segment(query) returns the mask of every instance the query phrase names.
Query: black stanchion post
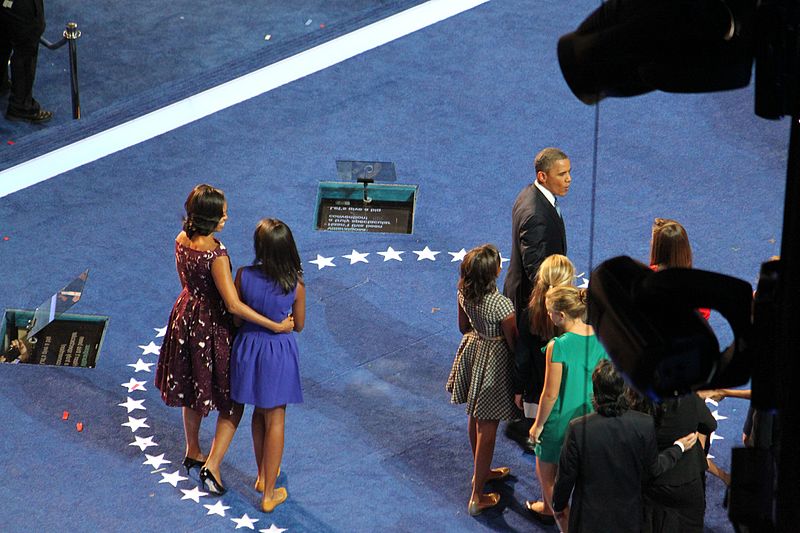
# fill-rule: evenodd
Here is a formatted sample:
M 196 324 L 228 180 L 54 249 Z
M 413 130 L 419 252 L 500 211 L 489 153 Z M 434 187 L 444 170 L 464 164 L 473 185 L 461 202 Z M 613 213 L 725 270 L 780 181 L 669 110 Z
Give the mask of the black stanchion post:
M 66 26 L 63 36 L 67 40 L 69 48 L 70 76 L 73 119 L 80 119 L 81 115 L 80 98 L 79 94 L 78 73 L 77 50 L 77 39 L 81 36 L 81 32 L 77 28 L 77 24 L 73 22 L 69 22 Z

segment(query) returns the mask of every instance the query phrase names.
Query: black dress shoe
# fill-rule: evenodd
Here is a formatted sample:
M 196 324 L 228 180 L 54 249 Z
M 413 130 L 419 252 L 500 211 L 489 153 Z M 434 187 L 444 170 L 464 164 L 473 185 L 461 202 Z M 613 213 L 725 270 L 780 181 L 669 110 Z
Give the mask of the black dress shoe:
M 510 421 L 506 423 L 505 432 L 504 431 L 506 437 L 521 444 L 527 439 L 532 422 L 530 419 L 526 419 L 522 419 Z
M 199 476 L 201 481 L 207 490 L 212 494 L 220 496 L 225 494 L 226 490 L 224 486 L 220 483 L 217 480 L 211 472 L 205 467 L 200 468 Z
M 522 448 L 526 453 L 535 454 L 535 443 L 532 439 L 528 438 L 525 441 L 520 443 L 521 448 Z
M 203 467 L 204 461 L 191 458 L 186 456 L 183 461 L 183 465 L 186 469 L 187 473 L 188 474 L 192 468 Z
M 8 110 L 5 115 L 8 120 L 17 121 L 25 121 L 36 124 L 44 123 L 52 119 L 53 113 L 46 110 L 40 109 L 33 112 L 23 112 Z

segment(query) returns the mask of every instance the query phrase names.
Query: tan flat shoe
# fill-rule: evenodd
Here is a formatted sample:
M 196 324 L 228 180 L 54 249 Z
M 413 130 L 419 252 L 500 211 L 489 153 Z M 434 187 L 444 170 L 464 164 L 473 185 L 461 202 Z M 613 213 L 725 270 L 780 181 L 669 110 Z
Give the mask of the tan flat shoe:
M 273 511 L 276 507 L 285 501 L 288 497 L 288 493 L 285 487 L 282 487 L 274 489 L 273 494 L 274 498 L 270 499 L 262 499 L 261 508 L 263 512 L 269 513 Z
M 492 480 L 501 480 L 509 476 L 511 471 L 509 467 L 498 467 L 490 470 L 487 480 L 491 481 Z
M 511 471 L 509 467 L 499 467 L 494 469 L 491 469 L 486 479 L 487 482 L 490 481 L 502 480 L 509 476 Z M 474 485 L 474 476 L 470 482 Z
M 480 501 L 470 500 L 468 507 L 468 513 L 472 516 L 477 516 L 484 510 L 495 506 L 499 503 L 500 499 L 499 493 L 489 493 L 483 495 L 484 501 Z

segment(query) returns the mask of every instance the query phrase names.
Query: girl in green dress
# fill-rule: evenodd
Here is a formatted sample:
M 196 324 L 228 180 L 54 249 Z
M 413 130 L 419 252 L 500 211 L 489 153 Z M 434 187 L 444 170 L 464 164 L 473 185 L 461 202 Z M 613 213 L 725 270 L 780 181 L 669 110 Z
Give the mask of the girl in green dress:
M 568 425 L 571 420 L 591 412 L 592 372 L 599 361 L 608 357 L 595 335 L 592 327 L 585 323 L 586 309 L 586 290 L 567 286 L 551 288 L 547 291 L 545 301 L 549 319 L 564 333 L 549 342 L 545 349 L 546 364 L 544 386 L 540 399 L 535 421 L 529 433 L 536 444 L 536 473 L 541 485 L 544 501 L 526 502 L 526 506 L 537 518 L 550 523 L 554 521 L 551 500 L 561 448 Z

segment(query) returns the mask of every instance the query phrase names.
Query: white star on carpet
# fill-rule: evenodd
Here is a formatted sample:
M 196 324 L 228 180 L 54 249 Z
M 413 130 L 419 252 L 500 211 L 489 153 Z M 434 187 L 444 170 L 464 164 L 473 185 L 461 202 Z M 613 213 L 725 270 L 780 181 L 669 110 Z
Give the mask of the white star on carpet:
M 153 354 L 159 356 L 160 346 L 155 344 L 152 340 L 148 345 L 139 345 L 138 347 L 143 350 L 142 355 Z
M 417 260 L 420 261 L 426 259 L 432 261 L 436 261 L 435 256 L 441 252 L 437 251 L 431 251 L 427 245 L 423 250 L 419 251 L 412 251 L 418 256 Z
M 360 262 L 366 263 L 370 262 L 365 258 L 370 254 L 368 253 L 361 253 L 355 250 L 352 250 L 351 254 L 343 255 L 342 257 L 349 259 L 351 265 Z
M 158 469 L 164 464 L 171 463 L 171 461 L 164 459 L 164 453 L 157 456 L 146 454 L 147 460 L 142 463 L 143 464 L 152 466 L 154 470 Z
M 134 368 L 135 372 L 145 371 L 146 372 L 151 372 L 150 367 L 156 363 L 148 363 L 144 362 L 140 357 L 137 362 L 133 364 L 126 365 Z
M 140 447 L 140 450 L 143 451 L 147 448 L 153 446 L 158 446 L 158 444 L 152 441 L 153 436 L 145 437 L 143 438 L 135 435 L 135 441 L 128 444 L 131 446 L 136 446 Z
M 314 264 L 318 266 L 318 271 L 326 267 L 334 267 L 336 266 L 333 262 L 334 257 L 324 257 L 318 254 L 317 255 L 317 259 L 309 261 L 309 263 Z
M 225 511 L 231 507 L 223 505 L 222 500 L 217 500 L 217 502 L 212 505 L 204 504 L 204 507 L 208 509 L 207 515 L 215 514 L 225 518 Z
M 707 403 L 711 404 L 715 407 L 718 407 L 719 403 L 717 401 L 710 398 L 706 398 L 705 401 Z
M 138 400 L 134 400 L 127 396 L 127 401 L 123 403 L 118 404 L 118 406 L 126 407 L 128 414 L 137 409 L 146 410 L 146 408 L 142 405 L 145 401 L 144 399 Z
M 503 253 L 500 253 L 501 267 L 502 269 L 503 264 L 510 261 L 510 259 L 508 258 L 504 258 L 502 254 Z
M 246 527 L 255 530 L 254 525 L 259 519 L 251 519 L 246 513 L 240 518 L 232 518 L 231 521 L 235 522 L 237 525 L 235 529 L 238 529 L 242 527 Z
M 176 471 L 170 474 L 161 473 L 162 479 L 158 483 L 168 483 L 174 487 L 178 488 L 177 487 L 178 482 L 189 479 L 188 478 L 180 475 L 180 470 L 176 470 Z
M 712 413 L 712 415 L 715 419 L 716 420 L 724 420 L 728 418 L 728 417 L 719 414 L 718 410 L 714 410 Z
M 123 426 L 128 426 L 134 434 L 138 429 L 145 428 L 149 428 L 149 425 L 145 423 L 148 418 L 143 418 L 139 419 L 128 416 L 128 422 L 120 424 Z
M 452 257 L 451 262 L 462 261 L 466 255 L 466 251 L 463 247 L 460 251 L 456 252 L 448 252 Z
M 712 432 L 711 436 L 710 437 L 710 446 L 716 440 L 724 440 L 724 437 L 717 435 L 716 432 Z
M 200 497 L 209 495 L 207 492 L 200 491 L 199 487 L 196 486 L 191 489 L 180 489 L 183 493 L 181 500 L 190 499 L 196 503 L 200 503 L 199 501 Z
M 394 250 L 390 245 L 385 252 L 378 252 L 376 253 L 384 257 L 384 262 L 392 260 L 402 261 L 401 254 L 406 253 L 403 251 L 398 251 Z
M 156 338 L 163 337 L 164 337 L 166 332 L 167 326 L 165 326 L 161 328 L 153 328 L 156 332 Z
M 147 381 L 139 381 L 131 378 L 129 382 L 120 384 L 128 389 L 128 394 L 136 390 L 146 391 L 147 390 L 144 386 Z
M 288 529 L 284 528 L 278 528 L 274 523 L 267 529 L 263 529 L 259 530 L 259 533 L 282 533 Z

